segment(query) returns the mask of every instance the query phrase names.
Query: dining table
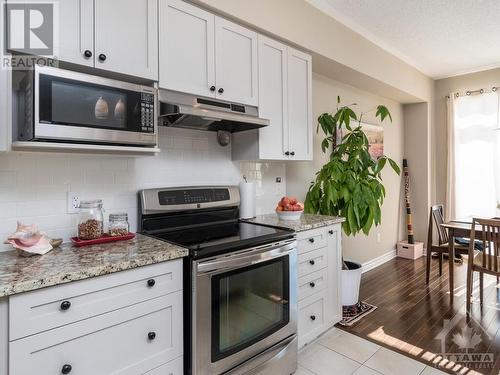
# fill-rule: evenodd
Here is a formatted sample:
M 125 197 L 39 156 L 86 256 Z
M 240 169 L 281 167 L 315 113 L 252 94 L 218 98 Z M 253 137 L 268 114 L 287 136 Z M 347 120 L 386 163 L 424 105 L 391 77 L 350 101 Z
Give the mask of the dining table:
M 454 293 L 454 270 L 455 248 L 455 238 L 460 238 L 470 239 L 471 235 L 472 223 L 472 218 L 464 218 L 466 219 L 461 219 L 449 221 L 440 225 L 448 230 L 448 250 L 449 272 L 449 277 L 450 299 L 453 299 Z M 475 229 L 475 237 L 482 237 L 482 226 L 476 224 Z

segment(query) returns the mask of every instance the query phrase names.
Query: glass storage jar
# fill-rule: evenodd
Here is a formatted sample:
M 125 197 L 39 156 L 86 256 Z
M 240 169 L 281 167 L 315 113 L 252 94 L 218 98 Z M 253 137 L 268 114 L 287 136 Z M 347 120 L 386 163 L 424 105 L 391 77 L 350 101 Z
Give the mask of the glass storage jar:
M 89 240 L 98 238 L 103 235 L 103 225 L 104 221 L 103 208 L 102 200 L 97 200 L 81 201 L 79 206 L 78 229 L 78 239 Z
M 128 234 L 129 232 L 128 213 L 115 213 L 109 215 L 109 229 L 108 231 L 110 236 L 123 236 Z

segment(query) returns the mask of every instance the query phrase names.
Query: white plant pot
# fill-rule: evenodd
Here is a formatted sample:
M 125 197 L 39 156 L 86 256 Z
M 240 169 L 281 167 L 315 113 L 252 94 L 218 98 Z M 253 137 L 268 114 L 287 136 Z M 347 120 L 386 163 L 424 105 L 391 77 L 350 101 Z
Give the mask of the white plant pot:
M 348 270 L 342 270 L 342 306 L 349 306 L 357 304 L 359 301 L 359 293 L 361 278 L 362 271 L 362 267 L 360 263 L 349 261 L 345 261 L 345 262 L 349 268 Z

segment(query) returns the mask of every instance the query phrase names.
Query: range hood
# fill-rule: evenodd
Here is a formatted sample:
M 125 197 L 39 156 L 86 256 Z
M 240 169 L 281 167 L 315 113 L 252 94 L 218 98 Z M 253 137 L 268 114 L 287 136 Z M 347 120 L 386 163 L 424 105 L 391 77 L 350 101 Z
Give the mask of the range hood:
M 210 131 L 218 131 L 237 132 L 261 128 L 269 125 L 269 120 L 260 118 L 259 119 L 257 107 L 232 103 L 198 96 L 160 89 L 158 97 L 160 102 L 160 125 L 174 127 Z

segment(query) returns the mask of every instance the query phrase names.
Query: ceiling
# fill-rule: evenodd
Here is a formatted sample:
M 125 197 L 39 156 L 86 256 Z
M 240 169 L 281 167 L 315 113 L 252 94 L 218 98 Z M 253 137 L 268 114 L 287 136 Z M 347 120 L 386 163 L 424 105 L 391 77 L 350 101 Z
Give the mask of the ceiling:
M 310 3 L 389 52 L 413 66 L 425 74 L 435 79 L 500 67 L 500 0 L 306 0 Z

